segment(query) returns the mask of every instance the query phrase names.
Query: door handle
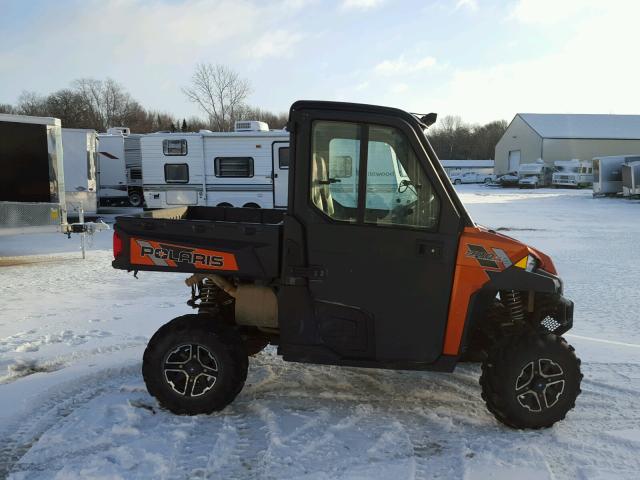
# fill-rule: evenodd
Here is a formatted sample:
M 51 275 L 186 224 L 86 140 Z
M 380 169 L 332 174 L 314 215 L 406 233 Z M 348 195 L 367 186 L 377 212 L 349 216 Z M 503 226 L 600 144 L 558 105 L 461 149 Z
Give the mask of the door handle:
M 434 259 L 442 259 L 442 244 L 438 242 L 432 242 L 428 241 L 418 240 L 416 243 L 416 253 L 418 256 L 431 258 Z

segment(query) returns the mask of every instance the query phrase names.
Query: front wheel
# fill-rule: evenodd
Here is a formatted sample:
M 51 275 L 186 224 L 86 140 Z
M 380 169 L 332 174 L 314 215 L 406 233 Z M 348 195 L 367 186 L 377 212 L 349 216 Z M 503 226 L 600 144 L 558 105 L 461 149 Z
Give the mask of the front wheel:
M 460 185 L 462 183 L 460 179 L 456 179 L 454 182 L 454 185 Z
M 562 337 L 551 334 L 542 334 L 533 333 L 516 338 L 504 345 L 492 348 L 482 366 L 482 374 L 480 380 L 482 395 L 488 409 L 499 421 L 512 428 L 525 429 L 548 428 L 558 421 L 564 419 L 567 412 L 574 408 L 576 398 L 581 393 L 580 384 L 583 376 L 580 370 L 580 361 L 576 356 L 573 349 Z
M 144 353 L 142 369 L 143 378 L 150 394 L 156 398 L 161 405 L 174 413 L 191 415 L 211 413 L 222 409 L 234 400 L 243 387 L 247 375 L 248 359 L 244 344 L 239 334 L 230 326 L 217 323 L 210 317 L 199 315 L 185 315 L 175 319 L 161 327 L 152 337 Z

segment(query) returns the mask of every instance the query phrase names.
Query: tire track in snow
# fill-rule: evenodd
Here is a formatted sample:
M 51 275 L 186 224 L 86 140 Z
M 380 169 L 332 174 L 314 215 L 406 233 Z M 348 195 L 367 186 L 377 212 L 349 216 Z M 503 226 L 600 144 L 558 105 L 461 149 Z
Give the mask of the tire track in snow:
M 131 379 L 140 379 L 139 364 L 134 366 L 106 369 L 60 385 L 42 401 L 33 406 L 28 414 L 17 420 L 0 434 L 0 438 L 4 438 L 0 452 L 0 478 L 5 478 L 13 471 L 22 457 L 39 439 L 44 433 L 73 412 L 75 408 L 84 404 L 108 390 L 114 388 Z

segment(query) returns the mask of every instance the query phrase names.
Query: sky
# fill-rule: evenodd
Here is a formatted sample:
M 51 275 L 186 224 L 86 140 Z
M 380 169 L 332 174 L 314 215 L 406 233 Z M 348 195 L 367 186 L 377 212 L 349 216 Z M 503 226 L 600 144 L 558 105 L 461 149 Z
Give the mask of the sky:
M 498 119 L 510 120 L 517 112 L 640 114 L 637 20 L 640 16 L 640 2 L 628 0 L 353 0 L 0 0 L 0 103 L 15 103 L 24 89 L 44 94 L 69 86 L 74 79 L 85 77 L 116 79 L 145 107 L 168 112 L 180 118 L 200 113 L 180 90 L 188 84 L 196 64 L 205 62 L 225 64 L 250 81 L 252 89 L 248 104 L 284 113 L 296 99 L 352 101 L 393 106 L 420 113 L 437 112 L 441 115 L 460 115 L 465 121 L 482 123 Z

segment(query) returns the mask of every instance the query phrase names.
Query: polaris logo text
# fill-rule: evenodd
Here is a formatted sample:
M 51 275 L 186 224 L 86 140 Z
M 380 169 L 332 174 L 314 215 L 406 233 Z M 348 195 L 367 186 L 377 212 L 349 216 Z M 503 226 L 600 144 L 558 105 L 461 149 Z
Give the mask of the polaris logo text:
M 154 248 L 150 246 L 141 246 L 141 256 L 164 260 L 171 260 L 177 263 L 188 263 L 196 265 L 198 264 L 203 266 L 222 267 L 224 266 L 224 259 L 221 257 L 213 255 L 207 255 L 200 253 L 195 253 L 183 250 L 176 250 L 164 247 Z

